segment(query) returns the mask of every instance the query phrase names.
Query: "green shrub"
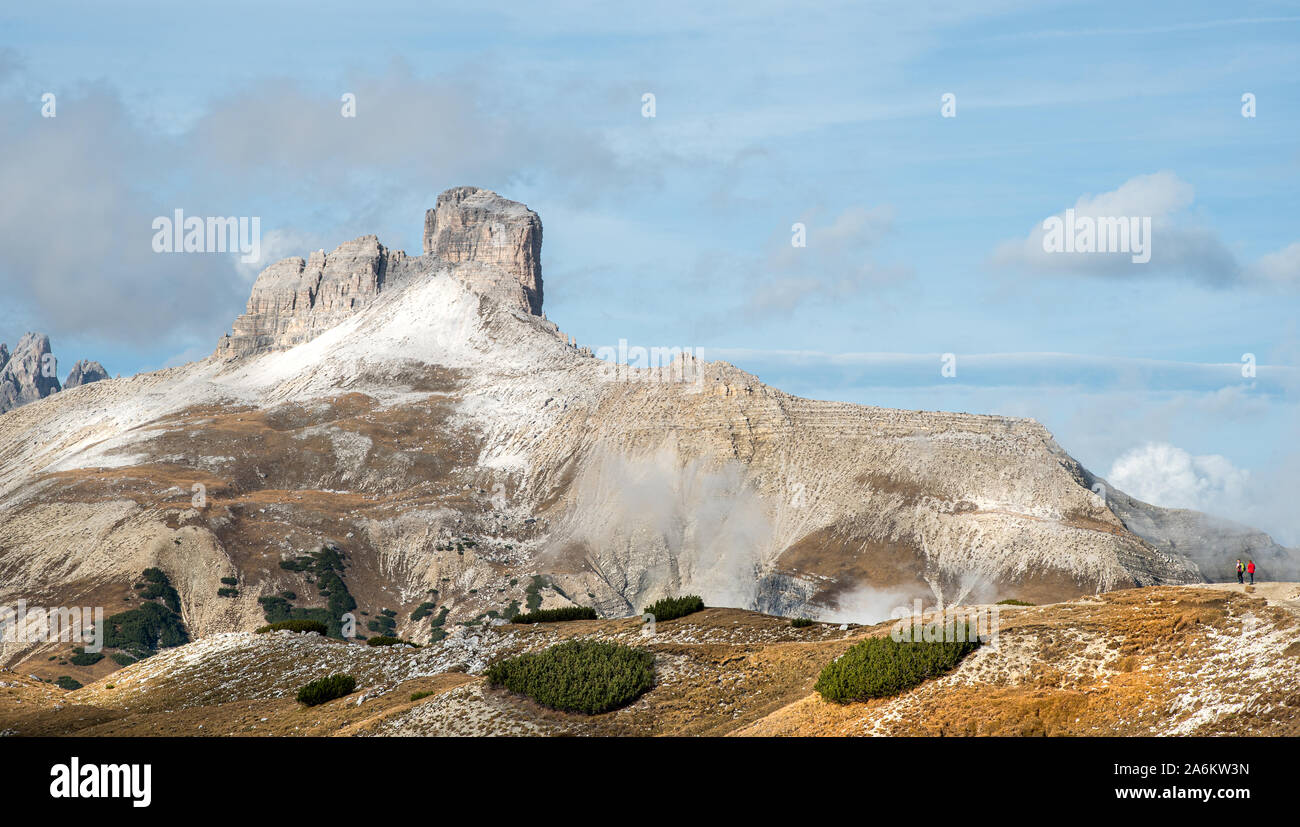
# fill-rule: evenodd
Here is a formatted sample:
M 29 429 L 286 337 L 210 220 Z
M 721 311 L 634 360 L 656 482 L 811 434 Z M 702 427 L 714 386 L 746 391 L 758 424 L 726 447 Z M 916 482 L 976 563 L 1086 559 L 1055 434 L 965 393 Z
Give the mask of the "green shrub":
M 887 636 L 866 639 L 855 645 L 823 669 L 814 689 L 828 700 L 841 703 L 893 696 L 950 671 L 967 655 L 980 646 L 978 640 L 947 642 L 897 642 Z M 975 637 L 974 627 L 967 629 L 967 637 Z
M 1006 599 L 999 601 L 996 605 L 1021 606 L 1033 606 L 1037 604 L 1016 599 Z
M 151 653 L 159 648 L 174 647 L 189 642 L 188 634 L 179 615 L 158 603 L 146 602 L 136 609 L 112 615 L 105 620 L 104 644 L 109 647 Z
M 393 618 L 384 615 L 380 615 L 372 619 L 367 622 L 367 629 L 372 632 L 386 636 L 391 636 L 396 630 L 396 623 Z
M 431 691 L 419 691 L 414 693 L 410 696 L 410 700 L 413 702 L 432 695 L 435 693 Z
M 319 621 L 328 627 L 328 636 L 342 639 L 342 617 L 358 607 L 342 577 L 345 565 L 339 550 L 331 545 L 324 545 L 316 552 L 289 560 L 280 561 L 281 568 L 289 571 L 302 572 L 307 582 L 315 584 L 321 596 L 327 599 L 327 606 L 323 608 L 305 608 L 293 607 L 288 601 L 298 599 L 294 591 L 282 591 L 277 597 L 264 597 L 259 599 L 267 622 L 272 623 L 293 619 Z
M 356 689 L 356 681 L 354 676 L 339 674 L 316 680 L 306 684 L 300 688 L 297 694 L 297 701 L 306 706 L 315 706 L 350 694 Z
M 217 590 L 218 597 L 229 598 L 238 597 L 239 593 L 238 589 L 234 588 L 221 588 Z
M 681 597 L 671 598 L 664 598 L 645 608 L 643 612 L 654 616 L 657 622 L 666 621 L 682 617 L 702 610 L 706 607 L 701 597 L 694 595 L 686 595 Z
M 598 617 L 594 608 L 586 606 L 574 606 L 551 609 L 540 609 L 523 614 L 519 614 L 510 619 L 513 624 L 527 624 L 581 620 L 594 620 Z
M 377 636 L 369 638 L 366 642 L 368 646 L 382 646 L 405 645 L 413 646 L 419 649 L 418 644 L 392 636 Z
M 487 675 L 489 684 L 523 694 L 545 706 L 567 711 L 597 714 L 627 705 L 654 686 L 654 656 L 650 652 L 616 643 L 586 640 L 577 640 L 556 645 L 539 653 L 528 653 L 499 661 L 488 668 Z
M 321 635 L 327 635 L 328 631 L 327 625 L 316 620 L 300 619 L 289 619 L 275 622 L 261 627 L 256 630 L 257 635 L 276 631 L 285 630 L 297 633 L 307 633 L 314 632 Z
M 113 661 L 121 666 L 127 666 L 136 662 L 137 659 L 126 653 L 118 652 L 119 653 L 114 653 L 110 656 Z
M 65 690 L 69 690 L 70 691 L 80 689 L 83 685 L 78 681 L 69 676 L 60 676 L 56 681 L 56 685 Z
M 225 585 L 232 586 L 238 586 L 238 579 L 234 577 L 222 577 L 219 581 Z
M 167 575 L 160 569 L 156 567 L 146 568 L 142 573 L 142 577 L 145 582 L 135 584 L 134 588 L 140 592 L 140 596 L 147 600 L 161 599 L 169 610 L 179 614 L 181 610 L 179 594 L 171 585 Z
M 159 568 L 155 567 L 146 568 L 142 573 L 142 578 L 148 582 L 162 584 L 170 584 L 168 576 Z
M 801 617 L 791 620 L 791 626 L 795 628 L 805 628 L 813 625 L 814 621 L 805 617 Z
M 533 575 L 529 586 L 525 588 L 526 604 L 526 608 L 531 612 L 540 608 L 542 601 L 540 590 L 545 584 L 544 578 L 540 575 Z
M 430 602 L 422 602 L 411 615 L 412 621 L 418 621 L 427 616 L 431 615 L 436 607 L 436 603 Z
M 90 666 L 96 664 L 104 658 L 103 653 L 87 653 L 83 651 L 79 651 L 73 655 L 68 659 L 72 664 L 80 666 Z

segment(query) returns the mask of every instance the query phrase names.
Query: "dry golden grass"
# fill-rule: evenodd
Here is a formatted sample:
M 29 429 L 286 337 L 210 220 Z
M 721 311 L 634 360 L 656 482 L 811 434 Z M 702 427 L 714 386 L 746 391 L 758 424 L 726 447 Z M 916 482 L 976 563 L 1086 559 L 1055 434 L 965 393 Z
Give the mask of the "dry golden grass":
M 1300 634 L 1294 609 L 1223 588 L 1162 587 L 1110 593 L 1067 603 L 1003 610 L 999 646 L 981 648 L 952 673 L 894 698 L 842 705 L 825 702 L 811 690 L 822 667 L 865 636 L 887 633 L 889 624 L 840 630 L 831 625 L 792 630 L 787 620 L 734 609 L 712 609 L 658 625 L 655 638 L 642 638 L 636 618 L 498 628 L 496 656 L 547 646 L 565 639 L 595 637 L 646 647 L 656 654 L 657 686 L 629 707 L 599 716 L 574 715 L 541 708 L 524 697 L 486 687 L 480 677 L 453 670 L 359 689 L 354 695 L 311 709 L 300 708 L 285 689 L 270 697 L 233 697 L 220 669 L 201 665 L 183 682 L 153 677 L 113 701 L 112 677 L 72 694 L 25 678 L 0 691 L 0 728 L 27 734 L 130 735 L 302 735 L 530 733 L 593 735 L 817 735 L 986 736 L 1141 735 L 1164 732 L 1215 734 L 1300 734 Z M 271 658 L 258 666 L 270 676 L 291 665 Z M 385 655 L 394 658 L 426 658 L 436 650 L 428 649 Z M 323 647 L 327 659 L 351 650 L 341 643 Z M 418 690 L 434 693 L 413 703 L 409 697 Z

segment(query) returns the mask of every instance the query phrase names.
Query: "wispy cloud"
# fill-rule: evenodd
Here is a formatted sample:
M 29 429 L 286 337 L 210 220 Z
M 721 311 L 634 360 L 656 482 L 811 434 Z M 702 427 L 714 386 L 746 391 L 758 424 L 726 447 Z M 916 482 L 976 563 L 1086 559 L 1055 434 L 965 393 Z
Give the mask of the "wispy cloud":
M 911 267 L 878 262 L 881 242 L 893 230 L 894 212 L 889 206 L 872 207 L 853 206 L 843 210 L 826 223 L 817 222 L 817 212 L 804 213 L 792 226 L 789 233 L 777 233 L 770 242 L 769 252 L 752 281 L 746 300 L 745 311 L 754 316 L 790 312 L 804 303 L 815 304 L 837 301 L 853 301 L 868 290 L 897 284 L 913 276 Z

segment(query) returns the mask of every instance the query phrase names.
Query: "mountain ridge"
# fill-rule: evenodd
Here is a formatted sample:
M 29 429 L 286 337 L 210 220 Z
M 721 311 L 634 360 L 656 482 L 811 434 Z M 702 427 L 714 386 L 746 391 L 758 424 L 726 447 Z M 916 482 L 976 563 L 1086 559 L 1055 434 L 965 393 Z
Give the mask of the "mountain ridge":
M 111 608 L 130 606 L 130 584 L 146 566 L 166 568 L 180 594 L 184 619 L 195 635 L 252 629 L 264 622 L 262 599 L 288 591 L 316 603 L 312 585 L 278 564 L 327 543 L 343 549 L 349 586 L 363 610 L 397 609 L 396 631 L 421 639 L 437 634 L 432 618 L 406 618 L 422 602 L 447 609 L 447 622 L 493 623 L 524 603 L 593 605 L 604 616 L 634 615 L 657 596 L 695 591 L 711 604 L 856 621 L 878 619 L 916 598 L 946 604 L 1012 597 L 1042 602 L 1130 586 L 1200 582 L 1218 572 L 1201 570 L 1188 524 L 1118 492 L 1093 493 L 1093 478 L 1034 419 L 898 410 L 795 398 L 724 362 L 682 357 L 666 368 L 614 367 L 577 345 L 541 313 L 540 221 L 532 211 L 486 190 L 458 188 L 426 216 L 426 252 L 418 257 L 387 251 L 373 235 L 263 270 L 243 318 L 207 360 L 53 395 L 0 417 L 0 602 L 43 595 L 51 601 L 95 598 Z M 6 662 L 31 655 L 31 647 L 1 645 Z M 219 596 L 222 576 L 239 581 L 236 597 Z

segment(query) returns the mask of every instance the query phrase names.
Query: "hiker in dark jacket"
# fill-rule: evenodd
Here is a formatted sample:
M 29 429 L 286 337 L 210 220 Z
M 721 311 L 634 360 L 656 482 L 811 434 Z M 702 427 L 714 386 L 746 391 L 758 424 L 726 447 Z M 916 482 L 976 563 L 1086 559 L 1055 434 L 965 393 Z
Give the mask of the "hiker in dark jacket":
M 1236 562 L 1236 574 L 1238 578 L 1239 583 L 1244 583 L 1244 567 L 1239 558 Z
M 1249 560 L 1247 566 L 1247 571 L 1249 575 L 1250 579 L 1250 584 L 1253 585 L 1254 583 L 1254 576 L 1256 568 L 1253 560 Z

